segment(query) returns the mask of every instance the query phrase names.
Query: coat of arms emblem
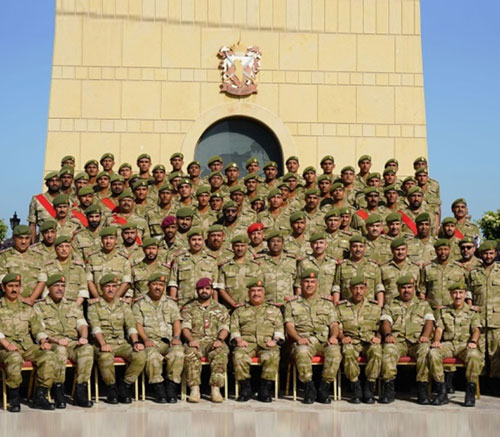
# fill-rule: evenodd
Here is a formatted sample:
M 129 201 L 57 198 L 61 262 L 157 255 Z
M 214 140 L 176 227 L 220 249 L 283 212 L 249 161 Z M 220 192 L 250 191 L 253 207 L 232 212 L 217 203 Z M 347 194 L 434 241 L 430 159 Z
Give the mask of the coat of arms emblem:
M 259 47 L 254 46 L 250 46 L 245 49 L 241 50 L 234 46 L 224 46 L 219 49 L 218 56 L 221 60 L 219 66 L 222 71 L 222 79 L 223 83 L 220 85 L 221 91 L 231 95 L 242 96 L 249 95 L 253 93 L 257 93 L 257 85 L 255 81 L 256 76 L 260 69 L 260 65 L 261 53 Z

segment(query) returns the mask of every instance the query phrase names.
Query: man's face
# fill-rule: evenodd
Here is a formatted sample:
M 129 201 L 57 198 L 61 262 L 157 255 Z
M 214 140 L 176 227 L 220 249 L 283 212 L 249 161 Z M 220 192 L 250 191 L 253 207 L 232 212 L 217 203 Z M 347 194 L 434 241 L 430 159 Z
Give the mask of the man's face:
M 250 303 L 255 306 L 261 305 L 264 301 L 265 293 L 265 291 L 264 287 L 260 286 L 256 286 L 249 288 L 248 292 L 249 298 Z
M 94 200 L 94 195 L 92 194 L 85 194 L 87 195 L 83 195 L 79 196 L 79 199 L 81 207 L 84 209 L 91 205 L 93 205 L 92 204 Z
M 257 213 L 262 212 L 265 208 L 265 204 L 263 200 L 257 200 L 251 203 L 251 205 L 252 210 L 253 210 Z
M 234 207 L 229 207 L 225 209 L 224 209 L 223 213 L 225 221 L 229 223 L 233 223 L 237 218 L 238 210 Z
M 310 184 L 314 184 L 316 180 L 316 173 L 313 171 L 307 171 L 303 176 L 307 183 Z
M 335 201 L 339 201 L 344 199 L 345 191 L 343 188 L 337 188 L 331 192 L 332 196 L 332 197 Z
M 190 248 L 192 252 L 197 253 L 203 248 L 203 237 L 200 235 L 194 235 L 190 237 L 188 241 Z
M 104 171 L 111 171 L 115 163 L 113 159 L 108 157 L 102 160 L 101 163 L 102 166 Z
M 247 193 L 251 193 L 256 191 L 255 190 L 257 189 L 257 180 L 255 179 L 248 179 L 245 183 L 245 185 L 247 189 Z
M 320 256 L 324 254 L 328 245 L 328 244 L 326 239 L 320 239 L 310 243 L 312 248 L 315 255 Z
M 240 191 L 236 191 L 232 193 L 231 192 L 230 199 L 234 201 L 239 205 L 241 205 L 243 202 L 244 198 L 244 194 Z
M 298 171 L 299 167 L 299 163 L 297 160 L 293 159 L 289 159 L 286 163 L 286 165 L 288 172 L 296 173 Z
M 42 233 L 42 237 L 43 241 L 46 245 L 51 246 L 55 241 L 57 237 L 57 230 L 55 229 L 49 229 L 43 232 Z
M 357 242 L 356 243 L 352 243 L 350 246 L 351 257 L 357 260 L 359 260 L 364 256 L 366 248 L 366 244 Z
M 118 201 L 120 202 L 119 203 L 120 209 L 123 213 L 129 213 L 133 210 L 135 203 L 134 199 L 133 199 L 129 197 L 126 197 Z
M 233 243 L 232 245 L 233 251 L 238 259 L 244 257 L 247 251 L 248 245 L 245 243 L 237 242 L 239 243 Z
M 101 219 L 101 215 L 102 214 L 98 213 L 87 214 L 88 225 L 89 223 L 89 228 L 94 229 L 95 229 L 100 225 Z
M 287 182 L 289 187 L 290 192 L 294 192 L 296 190 L 298 183 L 297 179 L 293 178 L 289 178 Z
M 220 211 L 222 207 L 223 203 L 223 199 L 218 197 L 212 197 L 214 198 L 210 198 L 210 206 L 212 210 L 216 211 Z
M 404 261 L 407 257 L 408 249 L 407 245 L 402 245 L 392 249 L 392 251 L 393 257 L 396 262 L 400 262 Z
M 419 186 L 424 186 L 427 184 L 428 180 L 428 175 L 425 173 L 420 173 L 415 176 L 415 177 Z
M 365 197 L 368 207 L 373 208 L 374 208 L 378 205 L 380 200 L 380 196 L 379 193 L 369 193 L 371 194 L 367 194 Z
M 385 185 L 391 185 L 395 183 L 396 179 L 396 175 L 392 173 L 388 173 L 384 175 L 383 176 L 383 177 Z
M 147 187 L 143 186 L 142 186 L 135 188 L 134 192 L 136 200 L 143 201 L 146 199 L 149 191 Z
M 311 209 L 315 209 L 318 206 L 319 202 L 319 196 L 317 195 L 311 195 L 313 194 L 306 196 L 306 200 L 305 198 L 307 208 L 313 210 Z
M 398 286 L 398 290 L 400 297 L 402 301 L 407 302 L 411 301 L 413 299 L 415 292 L 415 288 L 414 284 L 408 284 L 406 285 Z
M 54 284 L 48 289 L 49 295 L 55 303 L 57 303 L 61 301 L 64 296 L 65 292 L 65 283 L 63 282 L 57 282 Z
M 214 232 L 210 232 L 207 237 L 208 242 L 211 248 L 217 250 L 221 247 L 224 240 L 224 233 L 221 231 L 216 231 Z
M 430 223 L 428 220 L 424 220 L 416 225 L 418 234 L 420 237 L 427 238 L 430 234 Z
M 60 177 L 62 190 L 63 189 L 67 189 L 70 188 L 73 182 L 73 175 L 69 174 L 65 174 Z
M 178 187 L 182 179 L 181 177 L 175 177 L 170 181 L 172 186 L 173 186 L 176 191 L 178 190 Z
M 145 258 L 149 261 L 154 261 L 157 257 L 159 249 L 158 246 L 154 245 L 150 246 L 149 246 L 143 249 L 144 250 Z
M 192 193 L 192 188 L 190 184 L 186 184 L 184 183 L 178 186 L 178 190 L 179 194 L 182 199 L 186 199 L 190 197 Z
M 382 224 L 381 222 L 378 222 L 367 225 L 366 226 L 367 230 L 367 234 L 372 237 L 378 237 L 381 235 L 383 228 Z
M 171 202 L 173 194 L 172 191 L 167 189 L 168 190 L 164 190 L 159 193 L 159 199 L 161 204 L 163 205 L 167 205 Z
M 213 289 L 212 286 L 208 285 L 207 286 L 198 288 L 196 290 L 198 296 L 201 302 L 206 301 L 211 298 L 213 293 Z
M 201 167 L 195 164 L 192 164 L 187 170 L 188 173 L 191 178 L 199 177 L 201 173 Z
M 158 280 L 156 281 L 149 282 L 148 286 L 149 290 L 149 296 L 150 296 L 152 300 L 156 302 L 160 300 L 165 291 L 166 287 L 166 283 L 163 281 Z
M 459 220 L 465 218 L 468 214 L 468 210 L 467 206 L 463 203 L 457 203 L 452 209 L 452 211 L 456 219 Z
M 475 248 L 474 244 L 470 243 L 465 243 L 460 245 L 460 251 L 463 259 L 466 260 L 470 260 L 474 256 Z
M 108 235 L 110 236 L 106 236 L 102 237 L 102 245 L 105 251 L 109 252 L 113 250 L 115 248 L 117 240 L 117 237 L 113 235 Z
M 401 231 L 402 225 L 401 221 L 397 220 L 395 220 L 388 223 L 387 224 L 388 228 L 388 232 L 389 236 L 394 237 L 400 235 Z
M 54 177 L 52 178 L 51 178 L 46 181 L 46 185 L 49 191 L 49 192 L 54 193 L 58 191 L 61 187 L 61 181 L 59 177 Z
M 341 227 L 344 228 L 348 228 L 350 225 L 352 218 L 353 217 L 349 214 L 342 214 L 341 216 L 340 214 L 341 223 Z
M 353 302 L 357 304 L 362 302 L 364 298 L 367 289 L 367 285 L 363 283 L 364 284 L 355 285 L 351 286 L 350 289 L 352 297 Z
M 427 168 L 427 163 L 424 161 L 423 160 L 416 162 L 414 165 L 414 170 L 418 170 L 420 168 Z
M 124 188 L 124 182 L 120 181 L 113 181 L 115 182 L 111 183 L 111 189 L 112 193 L 116 196 L 118 196 L 123 192 Z
M 191 216 L 187 216 L 189 217 L 177 217 L 177 222 L 178 228 L 181 233 L 183 233 L 187 232 L 191 228 L 193 219 Z
M 318 187 L 322 195 L 328 194 L 331 188 L 331 181 L 327 179 L 326 179 L 319 181 Z
M 435 249 L 438 261 L 443 262 L 447 261 L 449 257 L 450 253 L 450 247 L 445 245 L 443 245 Z
M 363 160 L 358 163 L 358 167 L 359 166 L 361 172 L 364 174 L 369 173 L 372 164 L 370 160 Z
M 151 165 L 151 161 L 147 158 L 143 158 L 137 161 L 137 165 L 139 169 L 140 173 L 146 173 L 148 172 Z
M 68 242 L 64 242 L 55 247 L 55 251 L 58 258 L 59 259 L 65 260 L 66 259 L 70 256 L 72 248 L 70 243 Z
M 466 290 L 464 289 L 458 289 L 456 290 L 450 291 L 450 295 L 453 302 L 454 307 L 457 308 L 462 307 L 465 301 L 466 295 Z
M 6 284 L 2 284 L 2 288 L 5 294 L 8 301 L 13 302 L 17 300 L 20 294 L 21 289 L 21 285 L 20 281 L 12 281 Z
M 295 235 L 298 236 L 303 234 L 305 230 L 306 226 L 306 221 L 304 218 L 300 218 L 293 223 L 291 225 L 292 230 Z
M 215 175 L 210 178 L 209 183 L 212 188 L 217 189 L 221 187 L 223 183 L 223 181 L 222 177 L 218 175 Z
M 416 192 L 407 197 L 410 205 L 413 209 L 417 209 L 422 205 L 423 199 L 422 193 Z
M 443 232 L 446 237 L 449 238 L 453 237 L 455 233 L 456 229 L 456 225 L 453 223 L 447 223 L 443 225 Z
M 177 231 L 177 224 L 175 223 L 162 228 L 165 236 L 167 240 L 172 240 L 174 237 Z
M 279 187 L 280 190 L 282 195 L 283 201 L 287 201 L 287 198 L 288 200 L 290 194 L 290 190 L 288 186 L 287 185 L 283 185 Z
M 302 294 L 307 298 L 315 294 L 316 291 L 318 286 L 318 282 L 317 278 L 306 278 L 301 280 L 301 286 Z
M 214 161 L 216 162 L 212 162 L 209 166 L 209 169 L 212 171 L 222 171 L 223 167 L 223 163 L 220 161 Z
M 231 167 L 227 169 L 225 173 L 227 178 L 228 182 L 236 182 L 239 176 L 239 171 L 238 169 L 234 167 Z
M 283 202 L 283 198 L 280 193 L 278 196 L 278 194 L 274 196 L 272 196 L 269 200 L 270 206 L 275 209 L 280 208 Z
M 355 173 L 354 172 L 350 170 L 347 170 L 341 173 L 341 179 L 345 186 L 346 185 L 351 185 L 353 182 L 355 177 Z
M 259 172 L 260 168 L 258 163 L 254 162 L 251 162 L 247 167 L 247 172 L 249 173 L 253 173 L 257 174 Z
M 389 162 L 386 166 L 386 168 L 391 168 L 393 169 L 396 174 L 399 168 L 398 164 L 395 162 Z
M 138 233 L 137 229 L 126 229 L 122 231 L 122 237 L 123 241 L 126 246 L 130 246 L 134 244 L 136 240 Z
M 321 162 L 321 167 L 325 175 L 326 174 L 332 174 L 335 167 L 334 162 L 328 159 L 326 160 L 324 160 L 322 164 Z
M 333 232 L 337 231 L 340 225 L 341 219 L 340 221 L 340 217 L 335 216 L 331 216 L 325 222 L 327 230 Z
M 81 188 L 88 186 L 88 180 L 84 178 L 78 179 L 80 180 L 75 181 L 75 187 L 77 194 Z
M 371 177 L 367 183 L 368 186 L 372 187 L 380 187 L 382 184 L 381 180 L 379 178 L 373 177 L 372 178 Z
M 69 208 L 69 204 L 61 204 L 54 207 L 56 214 L 57 218 L 65 218 L 68 214 Z
M 397 203 L 399 200 L 399 193 L 395 190 L 389 190 L 384 194 L 388 204 L 392 205 L 393 204 Z
M 173 171 L 179 171 L 183 168 L 182 167 L 184 160 L 179 157 L 174 157 L 174 158 L 170 160 L 170 161 Z
M 249 238 L 253 246 L 258 246 L 262 243 L 264 236 L 264 231 L 262 230 L 255 230 L 249 234 Z
M 119 170 L 119 174 L 127 181 L 129 180 L 132 175 L 132 170 L 128 167 L 124 167 Z
M 264 169 L 264 173 L 266 178 L 266 180 L 270 181 L 276 179 L 278 171 L 277 167 L 271 166 Z
M 268 246 L 270 253 L 274 256 L 278 255 L 281 253 L 283 246 L 283 238 L 279 237 L 274 237 L 268 240 Z
M 118 289 L 118 283 L 111 282 L 111 283 L 106 284 L 101 286 L 103 297 L 107 302 L 111 302 L 115 297 Z
M 485 250 L 480 253 L 480 256 L 484 263 L 488 266 L 492 264 L 496 259 L 497 255 L 497 251 L 493 249 L 488 249 L 490 250 Z
M 208 193 L 202 193 L 197 196 L 198 203 L 200 207 L 205 207 L 209 204 L 210 196 Z
M 416 185 L 415 181 L 411 180 L 410 180 L 403 183 L 402 188 L 405 193 L 407 193 L 412 187 L 416 186 Z
M 110 183 L 110 178 L 106 176 L 102 176 L 97 179 L 97 184 L 100 189 L 106 189 L 109 187 Z

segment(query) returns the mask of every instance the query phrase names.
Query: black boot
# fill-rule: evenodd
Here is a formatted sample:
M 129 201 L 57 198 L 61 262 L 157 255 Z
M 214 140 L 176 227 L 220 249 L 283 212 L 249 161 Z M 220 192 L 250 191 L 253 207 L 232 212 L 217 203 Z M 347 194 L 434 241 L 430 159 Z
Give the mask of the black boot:
M 364 385 L 363 400 L 364 403 L 371 404 L 375 403 L 374 392 L 374 387 L 375 383 L 367 380 Z
M 330 404 L 331 402 L 330 396 L 331 392 L 330 389 L 332 384 L 322 379 L 319 386 L 317 396 L 317 402 L 325 404 Z
M 81 384 L 76 384 L 75 391 L 75 398 L 74 400 L 76 405 L 81 407 L 88 408 L 92 407 L 93 406 L 93 402 L 92 401 L 88 399 L 88 384 L 86 383 L 79 383 Z
M 303 401 L 304 404 L 312 404 L 316 401 L 317 395 L 316 388 L 313 381 L 310 381 L 305 383 L 305 393 Z
M 55 383 L 53 387 L 55 406 L 58 409 L 65 409 L 66 407 L 66 402 L 64 390 L 64 384 L 60 383 Z
M 436 382 L 437 392 L 437 396 L 433 399 L 432 404 L 433 405 L 441 405 L 446 404 L 448 403 L 447 390 L 446 383 L 442 382 Z
M 417 400 L 418 404 L 423 405 L 429 405 L 430 403 L 428 396 L 427 389 L 427 382 L 417 382 Z M 443 385 L 444 387 L 444 382 Z
M 7 390 L 9 403 L 8 411 L 11 412 L 20 412 L 21 408 L 21 402 L 20 391 L 19 387 L 13 388 L 9 388 L 8 386 Z
M 395 389 L 394 380 L 389 380 L 391 381 L 384 381 L 383 386 L 383 394 L 379 399 L 379 403 L 386 404 L 391 403 L 394 401 L 395 397 Z
M 106 402 L 110 404 L 118 404 L 118 392 L 115 384 L 113 384 L 108 386 L 108 390 Z
M 265 380 L 261 379 L 259 387 L 258 398 L 259 401 L 268 403 L 272 402 L 272 397 L 270 393 L 271 393 L 273 385 L 273 381 Z
M 48 388 L 40 386 L 37 386 L 36 388 L 33 405 L 33 408 L 47 410 L 54 410 L 55 408 L 54 404 L 49 402 L 47 398 L 48 392 Z
M 476 383 L 472 382 L 467 382 L 466 385 L 465 397 L 464 406 L 467 407 L 474 407 L 475 405 L 476 389 Z
M 245 402 L 249 401 L 252 395 L 252 393 L 251 384 L 249 379 L 245 380 L 238 381 L 239 385 L 239 395 L 236 401 L 241 402 Z
M 172 381 L 166 378 L 165 383 L 166 395 L 166 399 L 167 403 L 177 403 L 177 384 Z
M 123 379 L 120 384 L 118 386 L 118 402 L 127 404 L 132 403 L 132 400 L 130 394 L 131 384 L 126 383 Z
M 445 372 L 445 382 L 448 395 L 449 394 L 454 394 L 455 392 L 453 384 L 453 380 L 454 372 Z
M 362 393 L 362 389 L 360 381 L 358 379 L 358 381 L 350 383 L 352 395 L 351 399 L 349 401 L 350 403 L 357 404 L 361 403 L 361 399 L 363 395 Z
M 167 402 L 167 399 L 164 384 L 162 382 L 158 383 L 150 384 L 152 388 L 153 392 L 153 398 L 154 402 L 163 404 Z

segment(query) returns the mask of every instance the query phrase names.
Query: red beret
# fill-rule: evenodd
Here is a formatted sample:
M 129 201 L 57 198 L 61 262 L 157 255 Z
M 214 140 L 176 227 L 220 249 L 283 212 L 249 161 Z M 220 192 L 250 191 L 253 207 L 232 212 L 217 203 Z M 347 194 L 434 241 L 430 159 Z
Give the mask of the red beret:
M 212 281 L 210 278 L 204 277 L 200 279 L 199 279 L 196 284 L 196 289 L 203 288 L 207 286 L 211 286 L 212 285 Z
M 176 223 L 176 217 L 174 216 L 166 216 L 163 220 L 161 224 L 161 227 L 164 228 L 171 225 Z
M 263 230 L 264 228 L 264 227 L 263 223 L 252 223 L 248 228 L 247 233 L 250 234 L 255 231 L 259 230 Z

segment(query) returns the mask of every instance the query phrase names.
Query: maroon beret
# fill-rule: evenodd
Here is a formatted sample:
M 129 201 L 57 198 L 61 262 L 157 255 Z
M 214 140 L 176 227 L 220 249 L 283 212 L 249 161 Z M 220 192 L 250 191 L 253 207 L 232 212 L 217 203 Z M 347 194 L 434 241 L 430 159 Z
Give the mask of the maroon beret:
M 212 281 L 210 278 L 204 277 L 200 279 L 199 279 L 196 284 L 196 289 L 203 288 L 207 286 L 211 286 L 212 285 Z
M 164 228 L 171 225 L 176 223 L 176 217 L 174 216 L 166 216 L 163 220 L 161 224 L 161 227 Z

